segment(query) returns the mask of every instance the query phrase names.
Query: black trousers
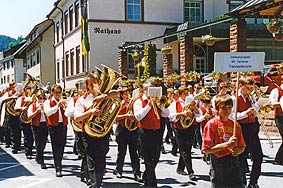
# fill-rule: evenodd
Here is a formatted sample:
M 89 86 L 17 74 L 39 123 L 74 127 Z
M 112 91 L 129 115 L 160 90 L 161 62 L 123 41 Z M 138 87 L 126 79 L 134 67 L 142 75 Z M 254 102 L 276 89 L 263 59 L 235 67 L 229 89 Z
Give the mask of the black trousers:
M 6 146 L 10 146 L 12 143 L 12 135 L 10 127 L 10 124 L 8 122 L 8 118 L 6 114 L 5 120 L 3 125 L 4 131 L 4 137 L 6 145 Z
M 234 157 L 231 155 L 226 156 L 219 158 L 218 158 L 213 155 L 211 155 L 211 166 L 210 171 L 211 187 L 214 188 L 244 188 L 244 186 L 242 176 L 239 163 L 238 161 L 238 157 Z
M 30 156 L 32 155 L 32 151 L 33 147 L 34 139 L 31 128 L 31 124 L 21 123 L 22 129 L 23 129 L 24 141 L 24 145 L 25 153 L 26 155 L 30 155 Z
M 100 188 L 101 186 L 105 168 L 106 166 L 106 154 L 108 153 L 109 149 L 109 134 L 101 138 L 94 138 L 85 133 L 83 133 L 83 137 L 85 138 L 85 142 L 84 142 L 87 153 L 87 164 L 89 173 L 90 181 L 91 179 L 91 184 L 90 188 Z
M 42 163 L 44 163 L 44 150 L 46 145 L 48 133 L 48 128 L 46 124 L 46 122 L 41 122 L 39 125 L 39 126 L 32 125 L 32 131 L 34 138 L 35 142 L 36 154 L 36 161 L 41 164 Z
M 188 172 L 188 174 L 194 173 L 192 165 L 192 158 L 191 154 L 192 146 L 194 141 L 195 133 L 195 125 L 191 125 L 189 128 L 185 129 L 174 129 L 174 131 L 176 139 L 180 154 L 178 165 L 177 169 L 182 171 L 186 168 Z
M 18 116 L 7 115 L 9 127 L 10 127 L 12 139 L 12 146 L 13 144 L 12 148 L 17 151 L 20 150 L 21 140 L 21 128 L 22 130 Z
M 251 154 L 252 160 L 252 167 L 250 175 L 250 183 L 252 184 L 257 183 L 258 180 L 261 172 L 261 167 L 263 156 L 262 148 L 260 142 L 259 135 L 258 137 L 259 129 L 259 124 L 260 123 L 256 122 L 254 123 L 250 123 L 240 124 L 242 129 L 242 131 L 246 145 L 246 147 L 243 153 L 239 156 L 239 160 L 241 168 L 242 169 L 244 178 L 245 178 L 245 172 L 247 168 L 247 163 L 248 155 Z
M 145 186 L 152 187 L 157 187 L 157 181 L 156 177 L 155 170 L 156 167 L 160 157 L 162 137 L 162 133 L 163 133 L 161 129 L 155 130 L 139 129 L 139 133 L 141 137 L 141 144 L 144 157 L 145 169 L 145 171 L 143 175 L 143 178 L 145 182 Z
M 82 132 L 78 132 L 74 131 L 75 135 L 75 143 L 77 150 L 77 151 L 81 157 L 82 162 L 81 163 L 81 171 L 80 173 L 81 177 L 81 181 L 85 181 L 89 179 L 89 174 L 87 164 L 87 148 L 85 148 L 85 145 L 86 141 L 84 137 Z
M 48 127 L 51 140 L 52 151 L 54 160 L 54 163 L 56 171 L 57 172 L 62 170 L 62 161 L 64 152 L 64 148 L 66 144 L 67 130 L 67 126 L 64 126 L 63 123 L 59 123 L 58 126 L 50 126 Z
M 276 162 L 281 163 L 283 164 L 283 117 L 281 116 L 275 116 L 275 122 L 280 134 L 282 141 L 280 146 L 276 154 L 275 159 Z
M 138 175 L 142 172 L 140 172 L 140 167 L 139 158 L 137 150 L 138 142 L 138 130 L 130 131 L 126 128 L 118 125 L 115 131 L 116 137 L 116 141 L 118 145 L 117 165 L 116 170 L 118 171 L 116 172 L 122 173 L 123 171 L 124 162 L 127 149 L 128 146 L 129 148 L 129 152 L 134 175 Z

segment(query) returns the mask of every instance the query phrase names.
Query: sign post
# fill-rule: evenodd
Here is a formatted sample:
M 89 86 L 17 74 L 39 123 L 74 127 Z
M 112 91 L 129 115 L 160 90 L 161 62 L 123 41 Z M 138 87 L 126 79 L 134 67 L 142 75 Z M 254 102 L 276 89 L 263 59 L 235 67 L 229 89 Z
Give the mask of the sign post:
M 240 72 L 259 71 L 263 71 L 264 64 L 265 54 L 264 52 L 231 52 L 233 53 L 227 52 L 216 52 L 214 55 L 214 71 L 217 72 L 237 72 L 236 92 L 235 109 L 234 123 L 233 134 L 235 137 L 236 133 L 236 129 L 238 102 L 238 98 L 239 82 Z

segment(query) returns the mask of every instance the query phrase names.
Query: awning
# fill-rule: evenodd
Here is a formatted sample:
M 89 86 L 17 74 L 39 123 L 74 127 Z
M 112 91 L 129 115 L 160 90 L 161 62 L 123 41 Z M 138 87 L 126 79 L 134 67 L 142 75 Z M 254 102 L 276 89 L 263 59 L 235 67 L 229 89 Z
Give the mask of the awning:
M 238 18 L 282 18 L 283 14 L 283 0 L 251 0 L 246 3 L 236 8 L 230 12 L 225 15 L 227 15 Z

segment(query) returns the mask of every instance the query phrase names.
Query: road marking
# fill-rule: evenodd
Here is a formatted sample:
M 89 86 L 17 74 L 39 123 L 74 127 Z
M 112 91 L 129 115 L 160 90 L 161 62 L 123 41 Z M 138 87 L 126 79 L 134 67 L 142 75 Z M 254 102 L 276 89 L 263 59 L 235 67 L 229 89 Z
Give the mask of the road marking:
M 4 155 L 8 155 L 7 154 L 6 152 L 0 152 L 0 156 Z
M 53 178 L 29 178 L 34 180 L 35 180 L 35 179 L 39 181 L 35 182 L 34 182 L 21 187 L 18 188 L 26 188 L 31 187 L 35 185 L 41 184 L 45 182 L 49 181 Z M 41 180 L 38 180 L 39 179 Z
M 20 164 L 14 164 L 16 165 L 12 165 L 4 168 L 0 168 L 0 171 L 2 171 L 13 168 L 20 166 L 22 165 Z
M 52 178 L 45 178 L 29 177 L 19 177 L 17 178 L 0 178 L 1 181 L 5 180 L 13 182 L 17 181 L 17 182 L 25 180 L 32 180 L 33 182 L 20 187 L 16 187 L 19 188 L 27 188 L 40 184 L 42 184 L 48 181 L 52 180 Z

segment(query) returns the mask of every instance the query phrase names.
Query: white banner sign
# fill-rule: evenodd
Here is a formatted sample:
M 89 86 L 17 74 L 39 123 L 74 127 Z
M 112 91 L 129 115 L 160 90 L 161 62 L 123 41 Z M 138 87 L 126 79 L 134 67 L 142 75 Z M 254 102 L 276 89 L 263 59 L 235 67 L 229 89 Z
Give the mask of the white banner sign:
M 265 53 L 263 52 L 216 52 L 214 55 L 214 71 L 217 72 L 247 72 L 252 71 L 250 72 L 258 71 L 262 72 L 263 70 L 264 65 Z

